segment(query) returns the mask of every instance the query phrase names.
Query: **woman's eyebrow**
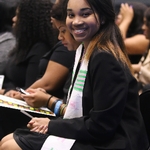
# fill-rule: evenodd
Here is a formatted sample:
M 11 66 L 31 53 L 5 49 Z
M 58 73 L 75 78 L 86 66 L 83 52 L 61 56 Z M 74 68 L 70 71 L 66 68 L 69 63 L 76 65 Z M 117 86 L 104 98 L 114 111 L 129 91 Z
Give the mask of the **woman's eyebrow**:
M 72 9 L 67 9 L 67 11 L 72 11 Z
M 80 11 L 88 10 L 92 10 L 93 9 L 86 7 L 88 8 L 81 8 Z M 70 12 L 74 10 L 68 8 L 67 11 L 67 12 L 71 11 Z

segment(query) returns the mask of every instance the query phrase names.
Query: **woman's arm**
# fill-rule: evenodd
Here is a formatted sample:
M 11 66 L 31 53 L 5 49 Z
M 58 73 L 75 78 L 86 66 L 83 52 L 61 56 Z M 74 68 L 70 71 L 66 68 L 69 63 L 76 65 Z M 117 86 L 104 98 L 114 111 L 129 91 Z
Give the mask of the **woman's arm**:
M 139 73 L 141 68 L 141 64 L 132 64 L 132 66 L 134 73 Z
M 3 95 L 5 91 L 4 89 L 0 89 L 0 94 Z
M 90 69 L 89 72 L 91 77 L 87 76 L 87 80 L 84 88 L 89 89 L 90 92 L 86 92 L 86 95 L 83 95 L 83 102 L 84 100 L 83 107 L 84 107 L 84 102 L 86 106 L 89 104 L 89 101 L 92 101 L 92 105 L 90 110 L 88 114 L 84 114 L 84 116 L 79 118 L 69 119 L 56 120 L 52 120 L 49 122 L 48 131 L 49 134 L 69 138 L 75 139 L 81 141 L 94 141 L 98 140 L 102 142 L 102 141 L 106 141 L 112 137 L 116 131 L 116 129 L 120 123 L 122 119 L 122 117 L 126 103 L 127 99 L 127 94 L 129 81 L 126 77 L 125 72 L 123 68 L 120 64 L 114 57 L 109 54 L 105 53 L 106 54 L 98 54 L 89 65 Z M 88 86 L 88 83 L 91 83 L 90 86 Z M 90 100 L 92 96 L 93 100 Z M 83 110 L 88 109 L 84 108 Z
M 140 34 L 127 38 L 124 40 L 126 48 L 128 54 L 132 55 L 133 54 L 139 54 L 143 55 L 147 50 L 149 45 L 149 40 L 146 39 L 144 35 Z
M 121 20 L 119 24 L 118 25 L 118 26 L 120 29 L 122 36 L 124 40 L 127 52 L 130 55 L 137 54 L 141 55 L 145 53 L 145 52 L 148 48 L 149 42 L 145 37 L 144 35 L 140 34 L 135 35 L 131 37 L 127 37 L 126 34 L 127 36 L 128 29 L 130 25 L 130 23 L 131 23 L 134 16 L 134 12 L 132 6 L 130 6 L 127 4 L 121 4 L 119 16 L 118 14 L 118 17 L 121 16 L 120 20 Z
M 40 88 L 38 87 L 45 89 L 47 91 L 52 91 L 56 90 L 61 87 L 65 83 L 67 78 L 70 71 L 72 71 L 73 66 L 74 62 L 75 55 L 75 51 L 72 52 L 68 51 L 66 47 L 65 47 L 61 44 L 59 44 L 53 52 L 53 54 L 51 56 L 45 72 L 43 76 L 29 87 L 30 88 Z
M 126 35 L 131 22 L 132 22 L 132 21 L 134 14 L 132 7 L 125 3 L 126 4 L 121 4 L 120 9 L 119 15 L 121 15 L 120 18 L 121 16 L 120 21 L 120 23 L 118 25 L 120 29 L 123 39 L 126 39 Z
M 63 85 L 68 75 L 69 71 L 70 70 L 66 67 L 58 63 L 53 61 L 49 61 L 46 71 L 42 78 L 41 78 L 32 84 L 29 88 L 37 88 L 39 87 L 45 89 L 47 91 L 52 91 L 57 89 Z
M 72 70 L 74 61 L 75 53 L 76 52 L 72 52 L 68 51 L 66 47 L 65 47 L 61 44 L 59 44 L 55 49 L 49 59 L 50 59 L 47 66 L 46 70 L 44 74 L 40 79 L 36 81 L 31 85 L 28 87 L 27 88 L 27 89 L 32 88 L 39 88 L 39 87 L 44 89 L 49 92 L 52 91 L 59 89 L 65 83 L 69 73 Z M 16 98 L 21 99 L 20 95 L 18 94 L 17 96 L 16 92 L 12 92 L 12 97 Z M 30 72 L 28 72 L 29 74 L 29 76 L 31 76 Z M 33 69 L 32 71 L 34 71 Z

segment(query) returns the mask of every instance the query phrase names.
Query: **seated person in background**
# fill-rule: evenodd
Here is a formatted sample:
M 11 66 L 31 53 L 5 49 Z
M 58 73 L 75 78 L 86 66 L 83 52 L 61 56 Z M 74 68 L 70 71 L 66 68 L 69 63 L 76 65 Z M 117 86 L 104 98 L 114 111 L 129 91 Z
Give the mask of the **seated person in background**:
M 72 81 L 68 95 L 67 107 L 64 115 L 64 119 L 60 118 L 53 119 L 43 118 L 34 118 L 29 122 L 28 127 L 30 129 L 18 129 L 1 140 L 0 150 L 40 150 L 44 143 L 50 135 L 66 138 L 73 139 L 76 141 L 70 149 L 73 150 L 118 150 L 146 150 L 149 148 L 149 144 L 139 106 L 139 99 L 136 80 L 131 73 L 131 67 L 120 32 L 115 22 L 115 14 L 111 0 L 67 0 L 67 16 L 66 23 L 69 30 L 77 42 L 84 42 L 77 48 L 75 62 L 73 72 Z M 47 102 L 50 109 L 54 108 L 54 112 L 59 115 L 59 114 L 64 108 L 62 101 L 58 99 L 54 99 L 50 97 L 49 101 Z M 51 146 L 52 140 L 47 143 Z M 59 142 L 54 144 L 60 144 Z
M 17 5 L 13 6 L 10 4 L 9 8 L 8 5 L 6 2 L 7 1 L 0 1 L 0 75 L 2 75 L 5 67 L 6 62 L 8 59 L 8 54 L 14 47 L 16 43 L 15 37 L 13 36 L 12 31 L 12 21 L 11 21 L 13 16 L 11 15 L 15 15 L 15 9 L 14 12 L 10 10 L 14 9 L 12 8 L 15 7 L 16 9 Z M 11 14 L 8 12 L 11 11 Z
M 59 31 L 58 39 L 62 41 L 66 47 L 70 50 L 77 49 L 78 45 L 79 47 L 80 42 L 75 41 L 75 40 L 68 30 L 68 29 L 65 22 L 64 12 L 63 7 L 63 2 L 64 4 L 65 0 L 58 0 L 58 2 L 53 6 L 51 14 L 52 14 L 52 22 L 53 24 Z M 44 98 L 37 93 L 35 92 L 44 91 L 40 88 L 36 89 L 33 89 L 32 84 L 26 91 L 30 93 L 25 99 L 28 105 L 29 105 L 33 107 L 39 107 L 46 106 L 48 98 L 50 97 L 47 93 L 43 93 Z M 66 101 L 66 96 L 68 93 L 68 86 L 66 87 L 65 85 L 64 94 L 64 99 L 63 97 L 64 104 Z M 57 68 L 54 70 L 49 69 L 49 73 L 50 75 L 52 71 L 53 74 L 55 74 L 59 71 L 58 69 L 60 68 Z M 51 83 L 51 78 L 47 79 L 48 84 L 50 81 Z M 69 75 L 69 79 L 68 81 L 70 87 L 70 77 Z M 52 93 L 50 93 L 51 95 L 55 96 L 57 95 L 53 95 Z M 40 80 L 42 81 L 42 77 Z M 57 96 L 57 97 L 62 98 L 58 96 Z M 35 83 L 36 85 L 36 82 Z M 45 88 L 44 90 L 45 91 Z
M 3 86 L 1 91 L 0 89 L 0 94 L 4 94 L 6 92 L 11 89 L 15 89 L 17 86 L 20 87 L 25 88 L 30 86 L 37 79 L 38 69 L 39 64 L 41 57 L 53 47 L 57 40 L 57 36 L 55 35 L 54 31 L 50 22 L 50 11 L 53 5 L 49 0 L 20 0 L 16 11 L 16 15 L 13 19 L 14 24 L 13 22 L 14 31 L 16 38 L 16 42 L 17 42 L 14 49 L 10 52 L 9 56 L 9 60 L 8 60 L 4 71 L 3 74 L 5 76 Z
M 75 50 L 79 44 L 79 43 L 75 41 L 69 32 L 67 31 L 64 18 L 62 18 L 62 9 L 59 5 L 59 9 L 58 10 L 57 6 L 52 8 L 52 20 L 57 23 L 52 23 L 52 24 L 55 29 L 61 30 L 59 34 L 58 39 L 61 41 L 56 44 L 51 51 L 44 55 L 40 61 L 39 70 L 38 80 L 36 80 L 33 84 L 26 88 L 42 88 L 49 93 L 54 95 L 60 98 L 64 98 L 62 97 L 67 94 L 68 89 L 70 85 L 70 83 L 72 72 L 74 62 Z M 22 99 L 19 92 L 14 91 L 10 90 L 12 91 L 8 91 L 5 95 L 11 97 L 19 99 Z M 69 42 L 72 41 L 72 46 L 68 46 L 68 41 L 64 41 L 66 40 L 65 36 L 67 36 L 67 40 L 69 37 Z M 61 43 L 61 42 L 65 45 L 67 47 L 64 47 Z M 61 27 L 60 29 L 58 28 Z
M 121 31 L 122 36 L 124 40 L 127 52 L 131 63 L 138 63 L 141 57 L 146 51 L 148 48 L 149 42 L 145 37 L 142 30 L 144 11 L 146 10 L 147 6 L 144 4 L 140 2 L 129 2 L 124 4 L 123 3 L 121 4 L 119 13 L 116 20 L 116 23 L 119 27 Z
M 42 88 L 49 93 L 61 98 L 63 98 L 67 93 L 69 87 L 70 86 L 71 78 L 73 67 L 75 55 L 75 51 L 74 48 L 69 49 L 62 44 L 62 42 L 58 42 L 53 48 L 51 56 L 49 56 L 49 53 L 48 53 L 42 57 L 41 61 L 40 59 L 39 69 L 39 73 L 38 77 L 39 79 L 37 80 L 31 85 L 27 88 Z M 64 89 L 66 89 L 67 90 L 64 94 Z M 68 50 L 72 50 L 73 51 L 68 51 Z M 14 95 L 11 96 L 14 97 Z M 75 43 L 76 45 L 76 42 Z M 20 96 L 20 93 L 19 94 Z
M 134 64 L 132 65 L 134 72 L 136 75 L 136 77 L 139 83 L 139 93 L 140 93 L 148 89 L 150 89 L 150 46 L 149 44 L 149 48 L 143 56 L 138 64 Z M 146 38 L 150 43 L 150 7 L 148 8 L 147 8 L 144 14 L 144 23 L 142 27 L 142 28 L 144 32 L 144 34 Z
M 26 90 L 29 88 L 42 88 L 49 93 L 50 93 L 58 97 L 63 98 L 64 96 L 64 88 L 68 88 L 70 84 L 71 76 L 74 62 L 75 52 L 76 51 L 68 51 L 68 49 L 60 42 L 58 42 L 50 51 L 43 56 L 40 60 L 38 71 L 38 77 L 36 81 L 28 87 L 27 86 Z M 4 94 L 7 96 L 11 97 L 22 100 L 21 93 L 15 90 L 10 90 Z M 67 92 L 66 90 L 65 94 Z
M 53 51 L 51 58 L 47 56 L 43 57 L 42 61 L 45 65 L 49 60 L 48 66 L 45 73 L 43 77 L 33 84 L 36 87 L 40 87 L 45 84 L 41 82 L 43 82 L 47 83 L 51 85 L 51 87 L 55 89 L 55 94 L 51 92 L 50 93 L 61 98 L 59 94 L 57 93 L 58 89 L 54 88 L 60 86 L 66 79 L 66 77 L 64 80 L 64 76 L 67 76 L 67 82 L 64 86 L 63 90 L 64 92 L 64 101 L 66 100 L 65 96 L 67 95 L 68 89 L 70 85 L 71 79 L 71 75 L 73 66 L 74 58 L 74 52 L 76 51 L 72 51 L 68 54 L 69 50 L 65 51 L 65 46 L 64 48 L 60 42 L 54 46 Z M 11 110 L 13 109 L 0 108 L 0 127 L 3 132 L 4 133 L 0 135 L 0 138 L 9 133 L 14 131 L 17 127 L 20 127 L 26 124 L 29 120 L 29 118 L 28 118 L 19 112 L 17 111 Z M 58 6 L 52 9 L 53 23 L 58 30 L 59 28 L 59 34 L 58 39 L 61 40 L 64 45 L 70 50 L 74 50 L 79 46 L 80 42 L 76 42 L 68 30 L 65 23 L 65 19 L 62 16 L 63 5 Z M 41 99 L 40 101 L 35 100 L 35 99 L 36 98 L 32 97 L 32 100 L 33 104 L 29 103 L 28 104 L 34 106 L 32 107 L 37 107 L 46 106 L 47 100 L 46 101 Z M 35 96 L 33 92 L 31 96 Z M 62 4 L 64 0 L 61 0 Z M 59 62 L 63 62 L 62 64 Z M 66 75 L 64 74 L 66 71 Z M 48 95 L 49 96 L 47 93 L 46 96 Z M 34 113 L 33 116 L 35 115 Z

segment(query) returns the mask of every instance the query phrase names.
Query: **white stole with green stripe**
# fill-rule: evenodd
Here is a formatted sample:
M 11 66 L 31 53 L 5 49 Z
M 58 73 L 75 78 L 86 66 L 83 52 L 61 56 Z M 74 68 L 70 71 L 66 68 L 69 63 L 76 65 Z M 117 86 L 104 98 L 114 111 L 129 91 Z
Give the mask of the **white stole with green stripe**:
M 66 111 L 64 115 L 64 119 L 67 118 L 75 118 L 83 116 L 82 101 L 83 90 L 85 82 L 87 72 L 88 62 L 88 61 L 83 59 L 78 73 L 73 87 L 71 95 L 70 96 L 70 91 L 72 87 L 72 83 L 71 85 L 68 93 L 67 103 L 68 103 Z M 72 82 L 77 68 L 77 66 L 80 60 L 80 58 L 82 51 L 83 45 L 81 44 L 76 51 L 75 63 L 74 66 L 73 71 L 72 80 Z

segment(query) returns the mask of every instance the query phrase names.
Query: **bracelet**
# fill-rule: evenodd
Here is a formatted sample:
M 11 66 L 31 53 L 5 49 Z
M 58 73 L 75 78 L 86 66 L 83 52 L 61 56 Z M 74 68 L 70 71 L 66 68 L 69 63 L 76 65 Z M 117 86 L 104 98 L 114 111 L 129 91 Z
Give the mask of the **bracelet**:
M 48 106 L 50 101 L 53 96 L 52 94 L 48 99 L 46 105 L 47 108 L 50 108 Z
M 63 102 L 60 100 L 58 100 L 55 106 L 54 111 L 54 112 L 57 117 L 59 114 L 60 106 L 61 106 Z
M 63 116 L 64 115 L 63 112 L 67 105 L 66 104 L 62 104 L 62 106 L 60 108 L 60 116 Z
M 50 107 L 51 111 L 55 112 L 54 111 L 54 108 L 56 104 L 59 100 L 57 98 L 52 104 L 51 109 Z

